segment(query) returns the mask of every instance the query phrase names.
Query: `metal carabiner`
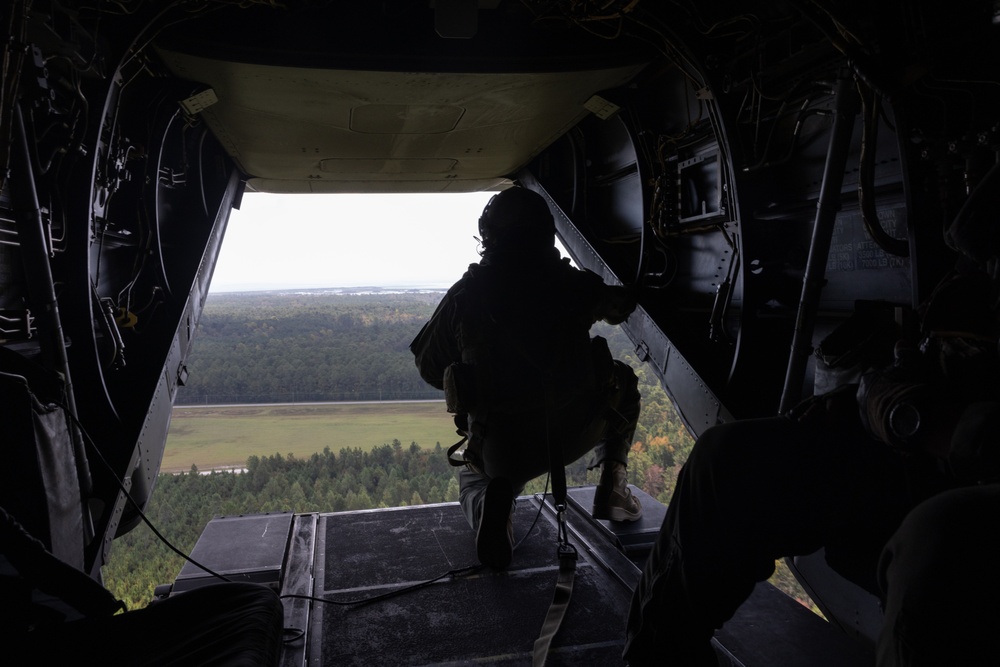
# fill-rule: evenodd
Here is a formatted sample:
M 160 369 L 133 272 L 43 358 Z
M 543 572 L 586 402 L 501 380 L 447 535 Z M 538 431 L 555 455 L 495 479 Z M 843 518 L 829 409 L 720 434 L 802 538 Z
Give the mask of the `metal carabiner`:
M 577 551 L 575 547 L 569 543 L 568 532 L 568 527 L 566 515 L 566 506 L 561 504 L 556 506 L 558 531 L 558 536 L 557 553 L 561 562 L 565 557 L 575 561 L 577 557 Z

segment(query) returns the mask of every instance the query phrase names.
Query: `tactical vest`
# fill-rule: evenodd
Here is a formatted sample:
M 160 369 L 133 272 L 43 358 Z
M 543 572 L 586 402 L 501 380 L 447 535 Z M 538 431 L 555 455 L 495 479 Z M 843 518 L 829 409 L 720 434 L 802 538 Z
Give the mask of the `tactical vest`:
M 590 293 L 579 280 L 576 270 L 553 262 L 546 270 L 531 274 L 491 265 L 478 265 L 471 268 L 463 290 L 456 294 L 460 316 L 459 341 L 463 362 L 446 372 L 446 391 L 457 386 L 464 410 L 483 420 L 486 413 L 521 413 L 542 408 L 558 409 L 595 390 L 598 382 L 589 333 L 591 322 Z M 611 360 L 605 345 L 603 353 Z

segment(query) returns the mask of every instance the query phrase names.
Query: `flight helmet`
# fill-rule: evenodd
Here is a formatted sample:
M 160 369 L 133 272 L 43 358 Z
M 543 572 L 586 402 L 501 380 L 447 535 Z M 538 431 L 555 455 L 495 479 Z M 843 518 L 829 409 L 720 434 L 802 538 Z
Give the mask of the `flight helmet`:
M 553 247 L 555 232 L 554 220 L 545 199 L 537 193 L 522 187 L 512 187 L 493 196 L 487 204 L 479 220 L 479 231 L 483 246 L 487 251 L 517 247 Z

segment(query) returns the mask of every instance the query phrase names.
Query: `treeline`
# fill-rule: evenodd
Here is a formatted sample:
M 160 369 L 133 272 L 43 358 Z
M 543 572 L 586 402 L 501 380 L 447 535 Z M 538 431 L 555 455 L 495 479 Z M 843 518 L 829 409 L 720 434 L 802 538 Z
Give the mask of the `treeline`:
M 444 292 L 417 292 L 377 294 L 305 293 L 264 293 L 212 295 L 208 300 L 188 363 L 190 378 L 177 396 L 180 404 L 282 402 L 347 400 L 440 399 L 443 393 L 422 382 L 408 346 L 438 305 Z M 635 437 L 637 453 L 649 449 L 658 452 L 643 486 L 654 496 L 666 500 L 672 490 L 677 468 L 684 460 L 693 443 L 655 374 L 635 358 L 634 346 L 621 328 L 598 323 L 591 333 L 606 337 L 613 355 L 629 364 L 637 374 L 643 404 Z M 531 338 L 531 322 L 524 322 L 524 337 Z
M 178 404 L 425 399 L 439 398 L 441 394 L 425 384 L 416 372 L 408 346 L 441 299 L 442 294 L 413 292 L 401 294 L 254 293 L 250 294 L 212 294 L 206 304 L 187 365 L 191 373 L 185 386 L 178 393 Z
M 408 346 L 435 309 L 444 293 L 411 292 L 398 294 L 336 294 L 318 293 L 265 293 L 212 295 L 208 300 L 187 365 L 191 375 L 178 393 L 178 404 L 301 402 L 313 401 L 441 399 L 443 393 L 427 385 L 419 376 Z M 632 343 L 620 328 L 597 323 L 592 333 L 606 337 L 613 354 L 635 368 L 643 404 L 636 441 L 663 445 L 681 460 L 691 443 L 678 416 L 655 375 L 635 359 Z M 524 336 L 531 337 L 531 323 L 526 321 Z M 664 488 L 672 487 L 669 479 L 663 482 Z

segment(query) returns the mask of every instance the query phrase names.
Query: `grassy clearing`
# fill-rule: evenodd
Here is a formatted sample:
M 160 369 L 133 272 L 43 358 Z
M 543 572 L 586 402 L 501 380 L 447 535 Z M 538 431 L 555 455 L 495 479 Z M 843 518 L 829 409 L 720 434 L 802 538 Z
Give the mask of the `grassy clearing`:
M 200 407 L 174 407 L 161 472 L 188 471 L 193 463 L 201 470 L 243 465 L 250 455 L 269 456 L 280 452 L 284 457 L 291 453 L 297 458 L 306 458 L 328 446 L 334 453 L 346 448 L 368 449 L 399 439 L 406 447 L 413 441 L 424 447 L 432 447 L 438 442 L 447 447 L 457 439 L 451 417 L 446 413 L 443 401 L 405 403 L 349 403 L 345 404 Z

